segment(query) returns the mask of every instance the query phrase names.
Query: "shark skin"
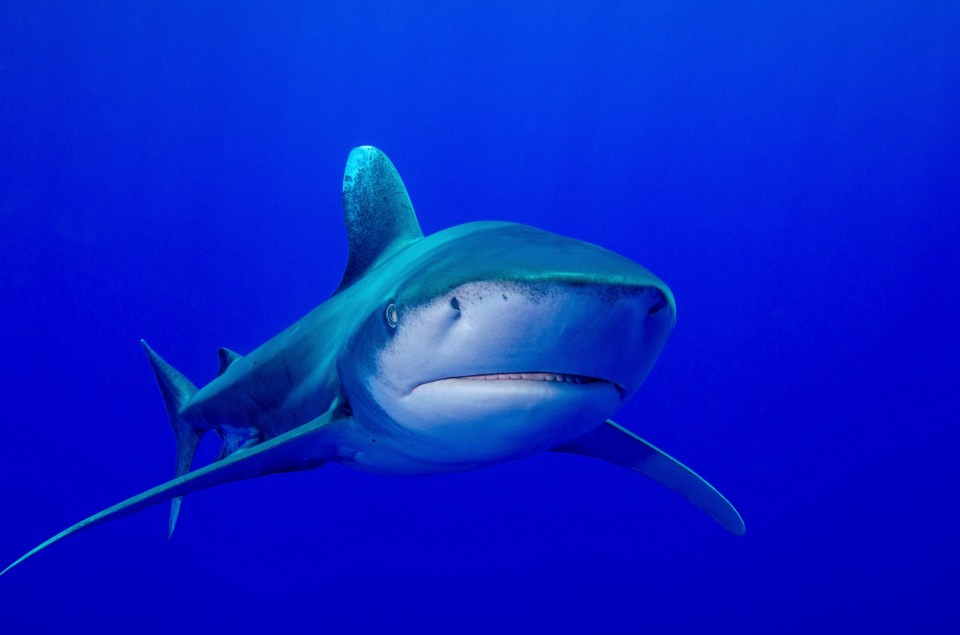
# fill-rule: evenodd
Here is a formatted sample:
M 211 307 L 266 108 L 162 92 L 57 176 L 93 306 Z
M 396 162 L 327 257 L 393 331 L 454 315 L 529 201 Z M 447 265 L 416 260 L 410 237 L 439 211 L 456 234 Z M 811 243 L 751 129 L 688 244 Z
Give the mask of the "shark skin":
M 384 474 L 418 475 L 475 469 L 550 451 L 594 457 L 638 471 L 680 493 L 734 534 L 744 534 L 743 520 L 720 493 L 684 465 L 608 419 L 639 390 L 674 327 L 676 311 L 673 295 L 666 285 L 638 263 L 600 247 L 524 225 L 504 222 L 473 222 L 423 236 L 402 180 L 387 156 L 366 145 L 350 152 L 343 181 L 343 209 L 350 250 L 342 281 L 331 298 L 246 356 L 220 348 L 218 377 L 199 389 L 142 342 L 163 395 L 177 443 L 176 478 L 85 519 L 29 551 L 0 574 L 66 536 L 171 499 L 170 532 L 174 529 L 183 495 L 224 483 L 276 473 L 317 468 L 330 462 Z M 224 442 L 216 462 L 192 471 L 193 456 L 201 437 L 212 429 Z

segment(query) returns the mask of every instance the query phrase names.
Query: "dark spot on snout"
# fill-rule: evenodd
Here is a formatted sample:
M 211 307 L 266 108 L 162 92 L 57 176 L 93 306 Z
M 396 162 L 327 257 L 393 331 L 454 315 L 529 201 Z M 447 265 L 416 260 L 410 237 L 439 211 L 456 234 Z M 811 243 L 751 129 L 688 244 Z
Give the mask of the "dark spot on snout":
M 459 300 L 455 297 L 452 297 L 450 303 L 451 307 L 455 310 L 459 312 L 461 309 L 461 304 Z
M 655 315 L 665 307 L 667 303 L 665 298 L 661 294 L 655 303 L 648 309 L 647 314 L 649 316 Z

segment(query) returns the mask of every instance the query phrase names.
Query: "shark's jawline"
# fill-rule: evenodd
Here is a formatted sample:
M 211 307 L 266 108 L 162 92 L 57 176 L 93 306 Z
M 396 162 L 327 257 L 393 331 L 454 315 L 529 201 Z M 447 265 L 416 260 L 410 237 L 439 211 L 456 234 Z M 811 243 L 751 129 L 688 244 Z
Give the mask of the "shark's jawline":
M 426 382 L 419 385 L 441 381 L 460 379 L 467 380 L 522 381 L 541 381 L 580 384 L 587 384 L 607 381 L 597 378 L 573 374 L 538 371 L 524 371 L 520 372 L 510 372 L 452 376 Z
M 614 388 L 622 399 L 627 393 L 626 389 L 615 382 L 599 378 L 576 374 L 536 371 L 524 371 L 522 372 L 508 372 L 450 376 L 423 382 L 415 386 L 408 394 L 424 386 L 446 382 L 454 382 L 459 380 L 504 383 L 513 382 L 520 386 L 527 382 L 534 383 L 548 383 L 566 387 L 598 385 L 608 385 Z
M 420 383 L 409 390 L 405 395 L 409 396 L 421 388 L 438 385 L 454 385 L 462 381 L 467 382 L 489 383 L 503 386 L 512 385 L 519 389 L 528 386 L 532 387 L 537 385 L 548 384 L 555 387 L 559 390 L 596 389 L 601 386 L 609 386 L 615 390 L 622 401 L 627 395 L 627 389 L 615 382 L 585 375 L 577 375 L 570 373 L 557 373 L 538 371 L 495 373 L 485 373 L 474 375 L 453 375 L 449 377 L 441 377 Z

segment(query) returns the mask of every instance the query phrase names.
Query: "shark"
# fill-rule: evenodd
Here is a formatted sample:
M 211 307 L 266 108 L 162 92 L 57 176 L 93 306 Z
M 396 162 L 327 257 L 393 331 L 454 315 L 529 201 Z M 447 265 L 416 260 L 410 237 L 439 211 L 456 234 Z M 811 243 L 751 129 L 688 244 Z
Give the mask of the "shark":
M 245 356 L 221 347 L 217 377 L 199 389 L 141 340 L 161 392 L 176 442 L 175 478 L 78 522 L 32 549 L 8 566 L 0 575 L 68 536 L 166 501 L 172 501 L 167 532 L 172 536 L 185 494 L 230 482 L 284 472 L 314 469 L 332 463 L 383 474 L 420 475 L 479 469 L 549 451 L 595 458 L 634 470 L 681 494 L 735 536 L 746 531 L 741 515 L 721 493 L 685 465 L 609 418 L 640 389 L 677 321 L 674 294 L 659 278 L 634 261 L 593 244 L 517 223 L 484 221 L 459 225 L 424 236 L 404 184 L 391 160 L 377 148 L 362 145 L 349 153 L 343 179 L 342 204 L 349 249 L 345 271 L 333 295 L 299 320 Z M 202 436 L 212 431 L 220 437 L 222 447 L 213 463 L 193 470 L 194 456 Z

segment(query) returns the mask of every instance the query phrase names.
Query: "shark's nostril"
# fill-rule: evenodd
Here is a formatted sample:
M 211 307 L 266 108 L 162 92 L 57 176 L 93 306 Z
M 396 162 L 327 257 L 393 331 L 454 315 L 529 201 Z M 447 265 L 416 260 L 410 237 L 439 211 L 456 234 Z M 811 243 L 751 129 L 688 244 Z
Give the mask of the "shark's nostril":
M 660 311 L 666 306 L 666 300 L 661 294 L 655 303 L 648 309 L 647 314 L 649 316 L 655 315 Z
M 457 311 L 459 312 L 461 309 L 461 305 L 459 301 L 456 297 L 453 297 L 450 302 L 452 308 Z

